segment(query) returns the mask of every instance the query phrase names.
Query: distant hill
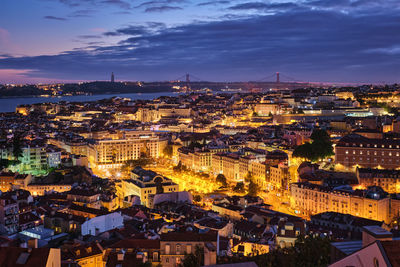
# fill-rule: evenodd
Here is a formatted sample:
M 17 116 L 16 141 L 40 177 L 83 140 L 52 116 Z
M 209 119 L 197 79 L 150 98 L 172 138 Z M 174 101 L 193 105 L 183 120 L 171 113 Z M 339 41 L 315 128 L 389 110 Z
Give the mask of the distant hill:
M 124 93 L 146 93 L 167 92 L 172 91 L 172 84 L 168 83 L 151 83 L 145 84 L 133 82 L 125 82 L 127 83 L 117 82 L 113 83 L 109 82 L 95 81 L 97 82 L 92 82 L 77 84 L 62 84 L 57 91 L 61 91 L 63 95 L 64 94 L 91 94 Z M 52 91 L 42 89 L 35 85 L 24 85 L 22 86 L 0 86 L 0 97 L 17 97 L 28 96 L 51 95 Z
M 5 97 L 34 96 L 46 94 L 48 94 L 49 93 L 45 91 L 41 89 L 40 89 L 34 85 L 23 85 L 25 86 L 20 86 L 10 87 L 0 86 L 0 97 Z
M 95 81 L 97 82 L 93 82 L 78 84 L 66 84 L 62 87 L 63 93 L 76 93 L 81 92 L 93 94 L 116 93 L 144 93 L 165 92 L 172 91 L 172 85 L 168 83 L 158 84 L 151 84 L 153 83 L 146 84 L 142 84 L 131 82 L 113 82 L 115 83 L 109 82 Z
M 9 86 L 0 86 L 0 97 L 15 97 L 28 96 L 51 95 L 54 90 L 44 90 L 44 88 L 49 89 L 53 88 L 59 94 L 70 94 L 74 95 L 87 94 L 112 94 L 135 93 L 147 93 L 170 92 L 174 90 L 173 87 L 176 86 L 185 88 L 187 85 L 184 81 L 166 82 L 114 82 L 97 81 L 93 82 L 50 85 L 45 85 L 35 86 L 37 85 Z M 197 82 L 191 82 L 190 85 L 191 89 L 196 90 L 207 88 L 216 91 L 223 89 L 241 89 L 245 91 L 256 89 L 261 89 L 280 88 L 288 88 L 292 89 L 308 87 L 311 84 L 303 83 L 285 83 L 281 82 L 278 86 L 275 82 L 215 82 L 199 81 Z

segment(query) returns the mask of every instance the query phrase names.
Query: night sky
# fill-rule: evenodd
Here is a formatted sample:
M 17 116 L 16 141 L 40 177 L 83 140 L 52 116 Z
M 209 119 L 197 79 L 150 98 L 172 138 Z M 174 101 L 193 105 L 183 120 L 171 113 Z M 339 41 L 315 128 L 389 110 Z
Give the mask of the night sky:
M 238 81 L 259 80 L 278 71 L 299 81 L 345 82 L 400 82 L 400 0 L 335 0 L 273 1 L 215 0 L 0 0 L 0 83 L 108 80 L 112 71 L 118 80 L 142 80 L 147 81 L 176 79 L 188 72 L 203 80 L 222 81 Z

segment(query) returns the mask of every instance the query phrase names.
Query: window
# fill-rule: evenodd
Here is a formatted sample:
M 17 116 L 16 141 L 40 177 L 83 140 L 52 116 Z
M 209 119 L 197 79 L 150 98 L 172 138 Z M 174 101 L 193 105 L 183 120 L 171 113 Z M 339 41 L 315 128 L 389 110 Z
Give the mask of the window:
M 181 252 L 181 246 L 182 245 L 178 244 L 176 246 L 176 254 L 180 254 Z
M 379 262 L 377 258 L 375 258 L 373 259 L 374 265 L 374 267 L 379 267 Z
M 192 252 L 192 246 L 191 245 L 187 245 L 186 248 L 186 252 L 187 254 L 191 254 Z
M 165 252 L 168 256 L 170 253 L 170 246 L 168 243 L 165 247 Z

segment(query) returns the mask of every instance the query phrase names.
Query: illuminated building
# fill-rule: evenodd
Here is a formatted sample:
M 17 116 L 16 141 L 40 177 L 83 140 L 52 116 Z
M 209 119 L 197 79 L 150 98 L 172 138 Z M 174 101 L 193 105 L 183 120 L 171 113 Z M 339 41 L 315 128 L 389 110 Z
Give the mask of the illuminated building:
M 94 190 L 77 189 L 76 188 L 66 192 L 67 198 L 67 200 L 69 200 L 78 205 L 87 206 L 87 207 L 100 209 L 101 205 L 100 198 L 100 193 L 96 192 L 92 191 Z
M 193 170 L 198 171 L 207 171 L 211 169 L 212 163 L 212 156 L 214 153 L 207 149 L 199 150 L 191 150 L 185 147 L 182 147 L 178 149 L 178 154 L 179 160 L 181 164 Z
M 61 151 L 58 149 L 53 147 L 49 147 L 49 145 L 46 150 L 47 164 L 47 166 L 51 168 L 55 168 L 59 166 L 61 163 Z
M 306 215 L 310 215 L 330 211 L 349 214 L 365 218 L 381 221 L 390 222 L 390 199 L 387 197 L 387 193 L 380 188 L 373 187 L 368 190 L 358 190 L 354 191 L 340 190 L 334 190 L 327 187 L 306 183 L 293 183 L 291 186 L 291 203 L 292 208 Z
M 82 267 L 104 267 L 106 263 L 103 260 L 103 250 L 104 250 L 101 245 L 97 242 L 93 242 L 92 244 L 86 245 L 76 245 L 67 249 L 63 250 L 64 254 L 64 258 L 67 250 L 69 255 L 70 254 L 72 259 L 78 264 Z
M 169 267 L 179 266 L 183 261 L 185 254 L 195 253 L 197 246 L 204 249 L 204 253 L 203 257 L 205 266 L 210 265 L 216 264 L 217 256 L 217 252 L 219 239 L 218 235 L 215 231 L 211 231 L 204 233 L 198 233 L 192 232 L 186 231 L 188 232 L 173 232 L 161 234 L 160 241 L 160 254 L 161 262 L 162 266 Z
M 28 191 L 34 196 L 38 196 L 45 195 L 45 193 L 53 191 L 57 192 L 61 192 L 70 191 L 71 189 L 71 185 L 69 184 L 46 184 L 36 183 L 33 183 L 29 184 L 22 189 L 24 189 Z
M 18 174 L 17 173 L 7 172 L 1 172 L 0 175 L 0 191 L 4 192 L 9 190 L 11 189 L 15 179 Z
M 136 111 L 135 116 L 136 120 L 143 122 L 153 122 L 158 121 L 163 118 L 189 118 L 192 112 L 191 108 L 180 107 L 176 106 L 163 106 L 159 107 L 141 107 Z
M 192 112 L 191 108 L 180 107 L 176 107 L 172 106 L 173 107 L 165 106 L 161 106 L 163 107 L 159 107 L 157 111 L 158 112 L 158 116 L 159 118 L 166 117 L 180 117 L 187 118 L 191 116 L 191 112 Z
M 219 153 L 212 155 L 212 165 L 213 173 L 217 175 L 218 174 L 223 174 L 226 178 L 228 183 L 235 183 L 243 181 L 243 179 L 240 174 L 240 165 L 239 160 L 240 156 L 237 154 L 230 153 L 230 154 Z
M 290 128 L 285 129 L 283 138 L 287 141 L 290 146 L 294 146 L 301 145 L 307 141 L 309 141 L 312 133 L 312 128 L 288 127 Z
M 153 158 L 157 158 L 161 155 L 164 148 L 167 144 L 167 140 L 157 136 L 154 132 L 146 131 L 123 131 L 118 133 L 116 137 L 112 138 L 100 139 L 96 140 L 93 144 L 89 144 L 89 161 L 92 168 L 96 168 L 103 169 L 121 167 L 123 163 L 127 162 L 129 160 L 136 160 L 144 155 Z
M 113 213 L 102 214 L 104 215 L 99 215 L 95 217 L 85 221 L 81 226 L 81 234 L 85 236 L 86 235 L 90 235 L 95 236 L 106 231 L 108 231 L 117 228 L 122 228 L 123 226 L 123 218 L 120 212 L 111 212 Z
M 289 185 L 291 182 L 291 176 L 290 174 L 288 165 L 284 163 L 280 163 L 280 164 L 273 166 L 269 167 L 270 172 L 269 181 L 272 186 L 276 189 L 288 190 L 289 189 Z
M 157 194 L 157 188 L 162 187 L 164 193 L 177 192 L 179 191 L 179 185 L 174 183 L 169 179 L 154 172 L 149 170 L 145 170 L 140 167 L 136 167 L 131 174 L 131 179 L 127 180 L 122 180 L 121 183 L 119 195 L 123 198 L 128 196 L 135 195 L 140 197 L 141 203 L 147 207 L 153 207 L 153 199 L 149 196 Z
M 87 142 L 82 136 L 76 135 L 71 135 L 67 136 L 61 135 L 57 135 L 55 138 L 49 139 L 49 143 L 63 149 L 69 153 L 71 154 L 78 155 L 82 155 L 87 156 L 88 152 L 88 149 Z
M 47 159 L 46 150 L 45 146 L 37 145 L 28 145 L 27 147 L 23 147 L 22 150 L 22 156 L 20 159 L 21 163 L 19 165 L 20 170 L 23 172 L 39 170 L 46 168 L 47 164 Z
M 288 217 L 290 218 L 281 219 L 278 223 L 277 233 L 276 240 L 276 244 L 282 248 L 293 246 L 294 246 L 296 241 L 300 235 L 303 235 L 307 232 L 305 231 L 306 227 L 305 223 L 301 218 L 293 217 Z
M 395 169 L 400 167 L 400 140 L 378 139 L 370 139 L 360 135 L 351 134 L 344 137 L 335 145 L 335 163 L 340 164 L 346 167 L 351 167 L 358 166 L 370 168 L 378 167 L 379 166 L 386 169 Z
M 366 188 L 370 186 L 379 186 L 383 188 L 386 192 L 391 193 L 400 193 L 400 170 L 379 169 L 361 168 L 357 168 L 356 173 L 358 181 L 361 186 Z
M 135 114 L 135 119 L 138 121 L 145 122 L 143 123 L 150 122 L 151 122 L 159 120 L 159 118 L 158 114 L 156 110 L 148 107 L 139 107 Z
M 49 167 L 54 167 L 58 166 L 61 162 L 61 152 L 57 148 L 51 147 L 43 143 L 39 142 L 33 142 L 25 144 L 21 147 L 22 153 L 18 159 L 19 163 L 15 165 L 10 167 L 11 170 L 23 173 L 34 173 L 46 170 Z M 14 160 L 14 155 L 11 148 L 3 147 L 5 148 L 0 148 L 0 158 L 10 160 Z
M 232 247 L 232 252 L 240 254 L 246 256 L 251 256 L 255 254 L 258 255 L 265 254 L 269 252 L 270 250 L 270 245 L 268 244 L 261 244 L 261 243 L 248 240 L 240 240 L 239 242 Z M 245 266 L 252 266 L 252 263 L 247 263 L 249 264 Z
M 227 203 L 213 203 L 212 208 L 212 210 L 220 214 L 221 216 L 226 217 L 233 220 L 240 220 L 244 217 L 241 214 L 241 213 L 244 209 L 242 207 L 235 205 L 234 205 Z
M 349 99 L 354 100 L 355 98 L 353 92 L 347 91 L 339 91 L 341 92 L 336 92 L 335 94 L 337 98 L 343 99 L 347 99 L 351 98 Z
M 281 114 L 282 112 L 281 106 L 280 104 L 270 103 L 259 103 L 254 106 L 254 112 L 258 114 L 256 115 L 263 116 L 268 116 L 271 114 L 275 115 L 277 114 Z
M 267 185 L 267 180 L 269 179 L 270 173 L 270 166 L 268 165 L 264 162 L 252 161 L 249 166 L 249 171 L 253 177 L 254 181 L 259 187 L 262 190 L 266 189 Z

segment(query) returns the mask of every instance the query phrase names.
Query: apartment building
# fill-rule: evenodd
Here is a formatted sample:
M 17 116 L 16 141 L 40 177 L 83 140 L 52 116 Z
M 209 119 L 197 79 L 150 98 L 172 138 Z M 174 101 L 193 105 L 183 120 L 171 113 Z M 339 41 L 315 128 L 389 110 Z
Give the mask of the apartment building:
M 69 184 L 51 184 L 35 183 L 31 183 L 24 187 L 23 188 L 31 193 L 31 195 L 36 196 L 40 196 L 44 195 L 48 192 L 54 191 L 55 192 L 61 192 L 70 191 L 73 185 Z
M 355 190 L 357 191 L 348 190 L 332 189 L 328 187 L 307 183 L 293 183 L 291 186 L 291 207 L 301 213 L 306 215 L 310 215 L 330 211 L 348 214 L 374 220 L 390 222 L 390 200 L 385 192 L 380 187 L 371 187 L 367 190 Z
M 0 175 L 0 191 L 4 192 L 10 190 L 15 182 L 15 178 L 17 177 L 18 173 L 8 172 L 1 172 Z
M 116 193 L 122 198 L 134 195 L 140 197 L 141 203 L 147 207 L 153 207 L 153 202 L 152 204 L 153 198 L 149 196 L 157 194 L 157 191 L 161 189 L 161 186 L 164 193 L 177 192 L 179 191 L 179 185 L 175 183 L 171 180 L 152 171 L 144 169 L 140 167 L 136 167 L 131 174 L 131 179 L 121 181 L 121 186 L 116 188 L 119 192 Z
M 17 232 L 18 231 L 19 223 L 19 209 L 18 204 L 15 200 L 10 197 L 6 196 L 2 197 L 0 197 L 0 226 L 4 229 L 0 229 L 3 233 L 3 231 L 7 233 L 8 234 L 12 234 Z
M 95 140 L 92 144 L 89 144 L 89 161 L 92 167 L 102 169 L 121 167 L 123 163 L 127 162 L 129 160 L 135 160 L 144 155 L 148 157 L 157 158 L 161 155 L 164 148 L 167 144 L 167 140 L 162 138 L 151 131 L 122 131 L 115 135 L 110 135 L 109 138 Z
M 210 231 L 206 233 L 199 233 L 187 231 L 185 232 L 172 232 L 161 234 L 160 243 L 160 254 L 161 262 L 162 266 L 168 267 L 172 267 L 179 266 L 183 261 L 185 254 L 195 253 L 196 247 L 203 248 L 204 250 L 203 258 L 204 262 L 204 266 L 216 264 L 216 260 L 218 247 L 218 234 L 214 231 Z
M 178 149 L 178 153 L 179 161 L 180 161 L 182 165 L 186 166 L 186 167 L 196 171 L 208 171 L 211 169 L 212 165 L 212 158 L 213 152 L 212 152 L 208 149 L 196 150 L 192 150 L 185 147 L 182 147 Z
M 389 193 L 400 193 L 400 170 L 386 169 L 382 169 L 360 168 L 356 168 L 356 174 L 359 184 L 364 187 L 375 186 L 380 186 L 384 190 Z
M 66 192 L 67 198 L 67 200 L 69 200 L 78 205 L 87 206 L 87 207 L 100 209 L 101 205 L 100 196 L 102 195 L 98 192 L 94 192 L 93 190 L 80 189 L 76 189 L 76 188 Z
M 270 176 L 270 166 L 268 165 L 264 162 L 252 161 L 249 165 L 249 171 L 251 174 L 253 178 L 255 183 L 262 189 L 266 189 L 267 185 L 267 182 Z
M 274 189 L 279 190 L 289 190 L 289 186 L 291 182 L 291 176 L 290 174 L 288 165 L 285 163 L 280 163 L 280 164 L 273 166 L 269 167 L 270 172 L 270 176 L 269 182 Z
M 258 114 L 260 116 L 267 116 L 271 114 L 275 115 L 277 114 L 281 114 L 282 112 L 282 108 L 280 104 L 272 103 L 259 103 L 254 106 L 254 112 Z
M 65 135 L 59 134 L 54 138 L 48 140 L 49 144 L 51 144 L 65 150 L 66 151 L 71 154 L 78 155 L 87 156 L 88 154 L 88 144 L 84 137 L 74 134 Z
M 222 153 L 217 153 L 212 156 L 212 168 L 213 172 L 215 175 L 219 174 L 223 174 L 226 178 L 228 183 L 234 183 L 241 182 L 244 180 L 243 179 L 240 174 L 240 164 L 239 160 L 240 156 L 237 154 L 232 153 L 228 154 Z
M 335 162 L 346 167 L 351 167 L 358 166 L 368 168 L 380 167 L 386 169 L 395 169 L 400 167 L 400 140 L 396 139 L 372 139 L 356 134 L 351 134 L 343 137 L 335 146 Z
M 47 169 L 49 167 L 54 167 L 58 166 L 61 162 L 61 151 L 54 147 L 51 147 L 48 145 L 39 141 L 37 142 L 29 142 L 21 146 L 21 155 L 18 157 L 19 163 L 14 166 L 9 167 L 14 171 L 17 171 L 23 173 L 35 173 L 35 172 Z M 15 157 L 11 148 L 9 147 L 2 147 L 0 150 L 0 158 L 2 159 L 15 160 Z

